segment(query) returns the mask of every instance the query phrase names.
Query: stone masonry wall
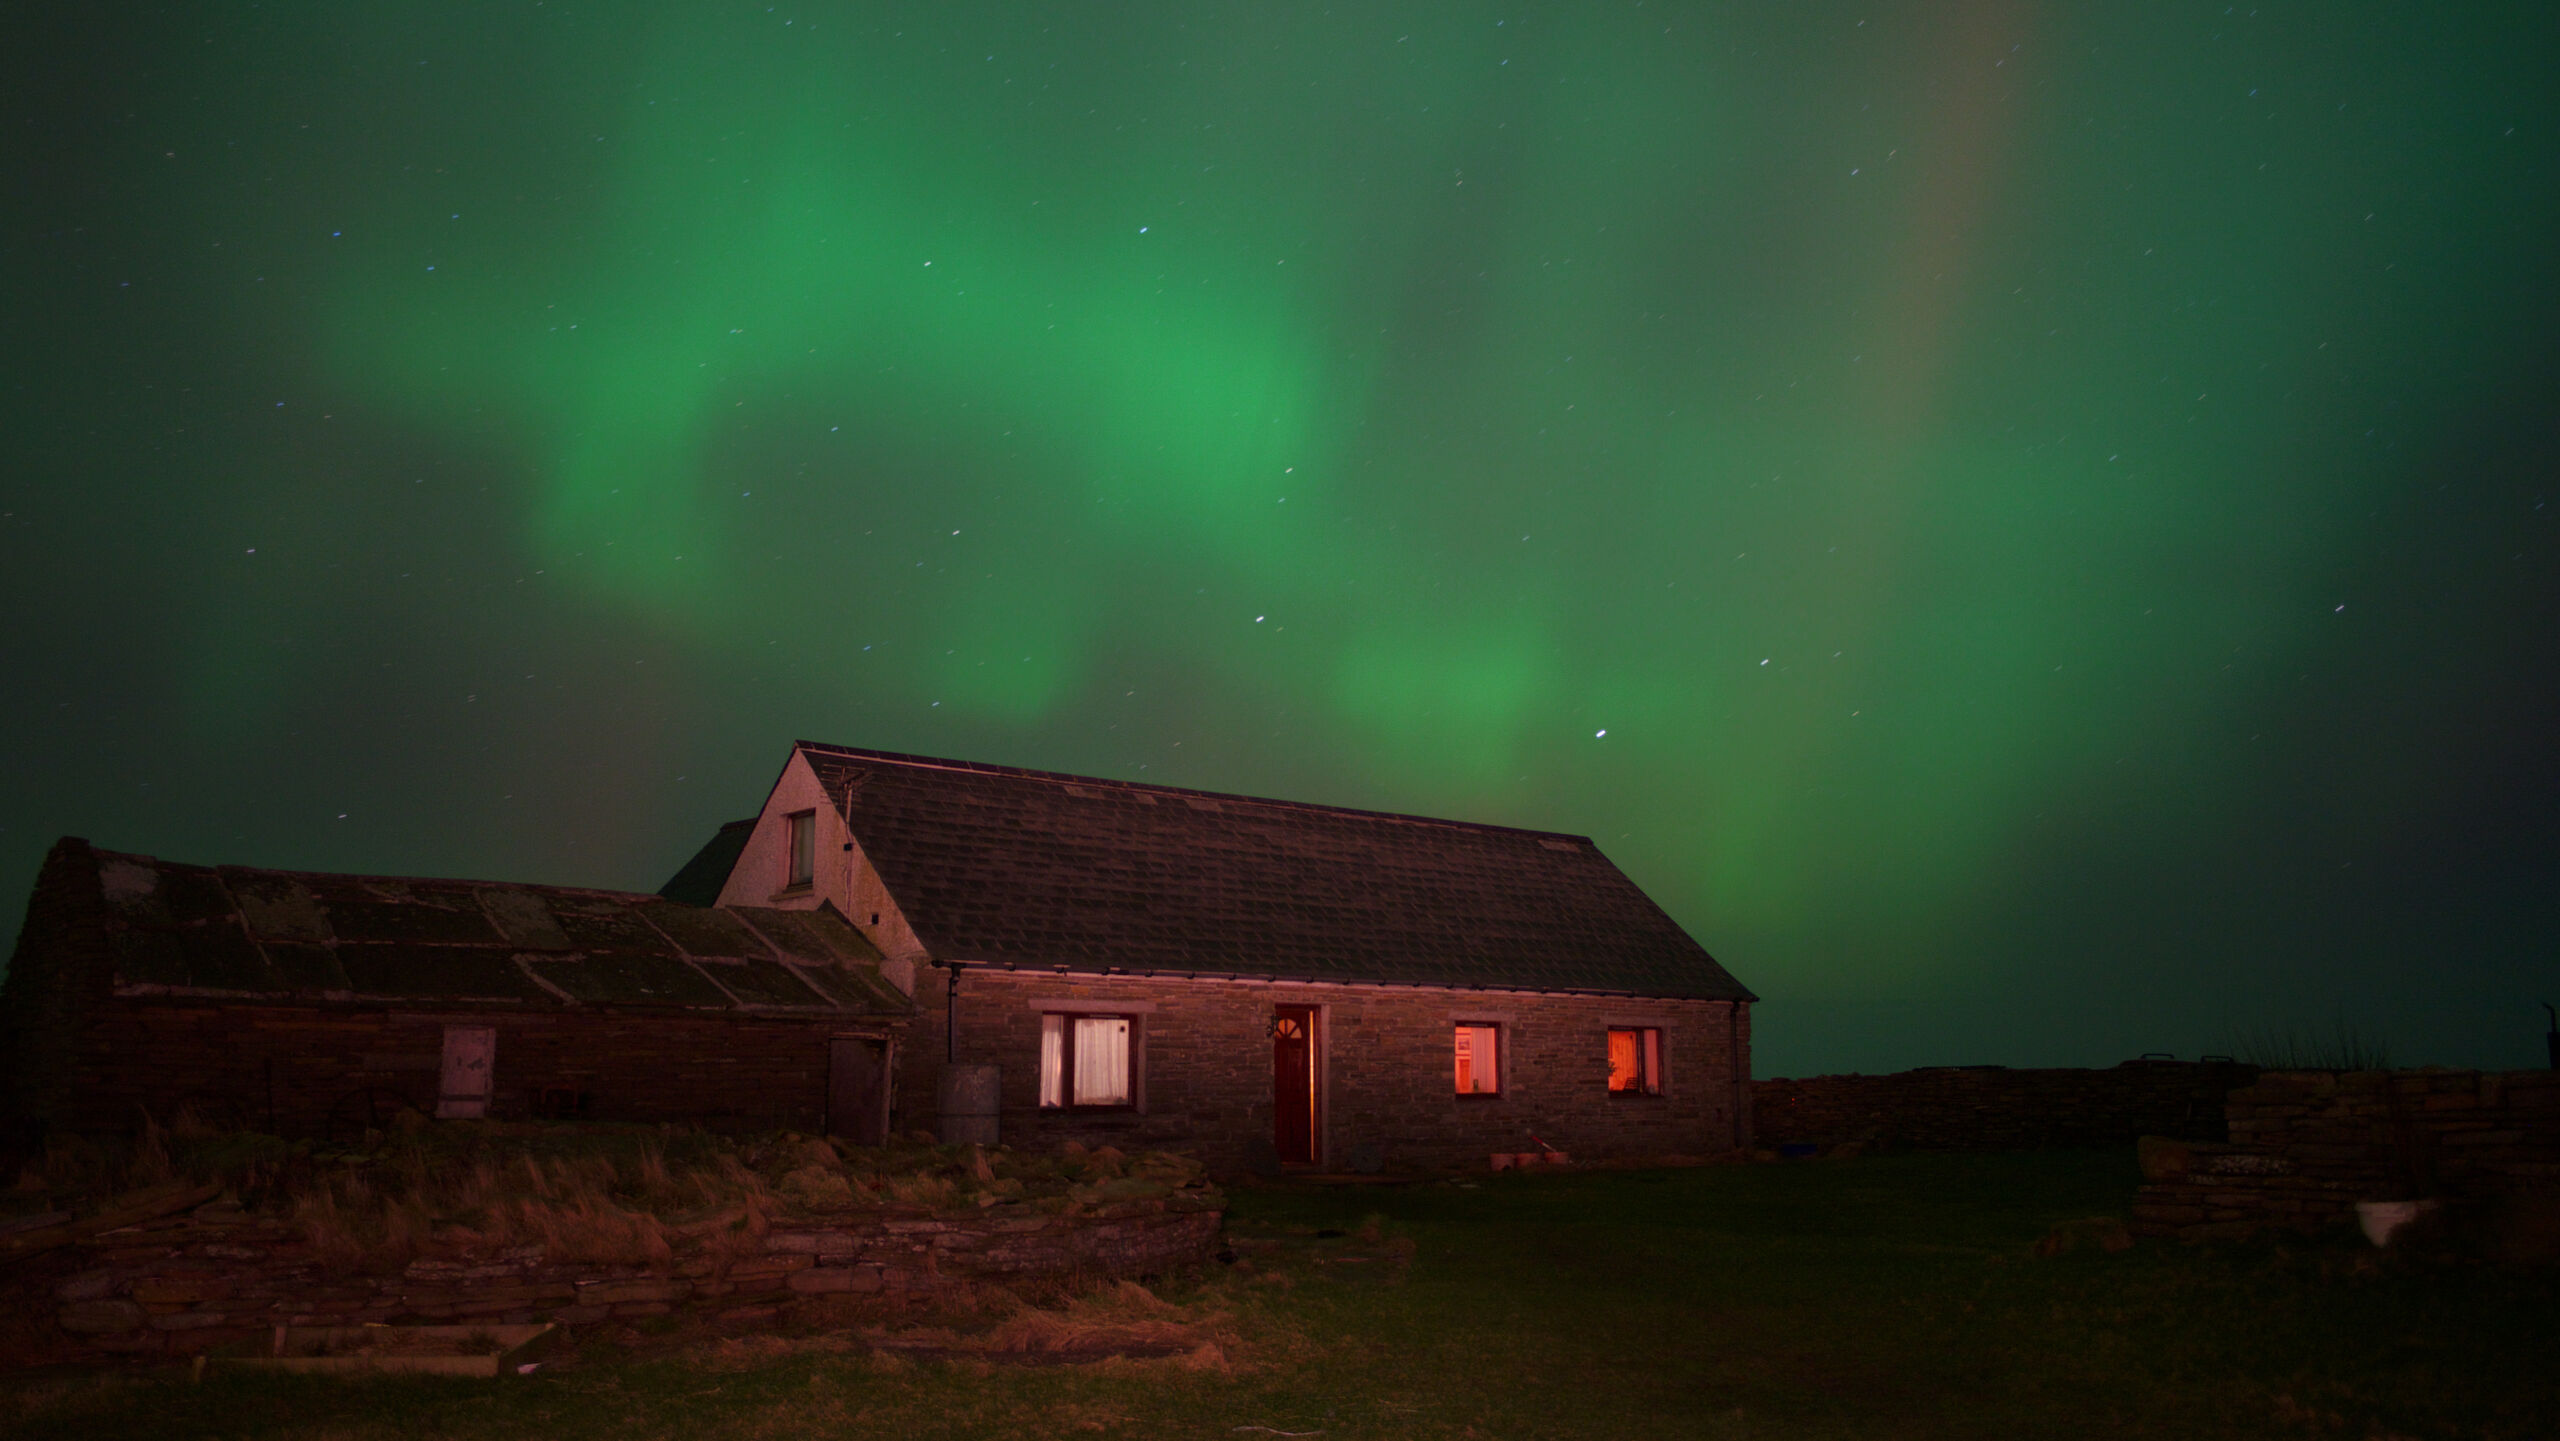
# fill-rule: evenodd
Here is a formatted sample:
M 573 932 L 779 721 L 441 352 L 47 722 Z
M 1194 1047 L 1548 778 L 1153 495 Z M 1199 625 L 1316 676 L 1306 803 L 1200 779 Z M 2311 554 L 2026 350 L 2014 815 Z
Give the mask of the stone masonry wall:
M 716 1129 L 822 1129 L 831 1037 L 845 1028 L 829 1021 L 579 1010 L 517 1014 L 488 1010 L 445 1012 L 107 999 L 94 1003 L 69 1060 L 71 1072 L 53 1121 L 81 1130 L 129 1130 L 146 1110 L 165 1124 L 182 1104 L 213 1120 L 287 1136 L 320 1135 L 337 1112 L 341 1129 L 371 1090 L 432 1112 L 435 1106 L 444 1026 L 492 1026 L 496 1031 L 494 1115 L 531 1116 L 545 1087 L 585 1094 L 585 1119 L 699 1124 Z
M 0 1124 L 53 1115 L 70 1093 L 74 1041 L 89 1010 L 106 1000 L 108 989 L 103 978 L 111 973 L 104 902 L 95 889 L 76 884 L 85 856 L 61 846 L 47 855 L 43 874 L 31 894 L 4 984 L 0 982 Z
M 1274 1126 L 1273 1052 L 1268 1027 L 1277 1005 L 1318 1006 L 1320 1167 L 1339 1170 L 1365 1160 L 1393 1169 L 1486 1167 L 1491 1153 L 1532 1150 L 1531 1134 L 1578 1160 L 1728 1153 L 1749 1142 L 1749 1009 L 1724 1003 L 1357 986 L 1099 977 L 971 969 L 961 981 L 959 1060 L 1001 1066 L 1003 1139 L 1036 1150 L 1064 1143 L 1190 1150 L 1221 1172 L 1270 1163 Z M 1140 1104 L 1127 1110 L 1044 1112 L 1037 1103 L 1041 1016 L 1059 1008 L 1131 1011 L 1137 1018 Z M 928 1011 L 913 1024 L 899 1083 L 900 1127 L 931 1127 L 935 1077 L 943 1061 L 944 975 L 929 971 L 916 988 Z M 1617 1025 L 1659 1027 L 1663 1033 L 1663 1095 L 1614 1095 L 1607 1090 L 1606 1030 Z M 1463 1019 L 1501 1026 L 1501 1095 L 1460 1097 L 1453 1092 L 1453 1026 Z
M 1839 1075 L 1758 1081 L 1754 1087 L 1755 1129 L 1762 1147 L 1797 1142 L 1828 1146 L 1855 1141 L 1871 1147 L 1961 1151 L 2128 1144 L 2145 1133 L 2218 1141 L 2223 1131 L 2223 1096 L 2257 1076 L 2253 1066 L 2132 1060 L 2109 1069 L 2012 1069 L 1996 1067 L 1937 1067 L 1884 1075 Z
M 193 1352 L 288 1325 L 589 1323 L 693 1311 L 734 1324 L 826 1317 L 847 1298 L 918 1299 L 955 1282 L 1064 1274 L 1146 1276 L 1206 1262 L 1217 1237 L 1222 1214 L 1210 1204 L 1177 1197 L 1129 1200 L 1071 1214 L 1045 1214 L 1010 1205 L 989 1213 L 899 1212 L 817 1222 L 777 1222 L 767 1231 L 713 1247 L 694 1241 L 658 1266 L 552 1262 L 533 1246 L 490 1256 L 448 1256 L 419 1260 L 392 1274 L 373 1274 L 329 1268 L 290 1222 L 211 1204 L 185 1216 L 90 1238 L 83 1267 L 52 1287 L 58 1326 L 105 1352 Z
M 2137 1234 L 2206 1239 L 2237 1237 L 2271 1225 L 2306 1231 L 2351 1220 L 2354 1202 L 2434 1196 L 2474 1199 L 2560 1189 L 2560 1071 L 2497 1072 L 2432 1069 L 2394 1073 L 2271 1072 L 2227 1098 L 2228 1145 L 2147 1146 L 2134 1215 Z

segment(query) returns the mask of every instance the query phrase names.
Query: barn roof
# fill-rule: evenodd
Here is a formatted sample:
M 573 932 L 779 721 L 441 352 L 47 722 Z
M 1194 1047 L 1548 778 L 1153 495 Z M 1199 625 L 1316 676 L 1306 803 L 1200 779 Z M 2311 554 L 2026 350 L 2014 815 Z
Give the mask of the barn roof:
M 1568 991 L 1740 1000 L 1754 997 L 1585 837 L 1098 779 L 801 742 L 804 754 L 920 941 L 938 959 L 1041 968 Z
M 514 1008 L 637 1007 L 792 1014 L 907 1014 L 912 1003 L 879 977 L 877 950 L 835 912 L 693 907 L 642 894 L 518 883 L 364 876 L 191 865 L 99 849 L 66 837 L 45 866 L 32 910 L 95 916 L 117 994 L 486 1005 Z M 47 897 L 47 888 L 76 889 L 83 894 Z

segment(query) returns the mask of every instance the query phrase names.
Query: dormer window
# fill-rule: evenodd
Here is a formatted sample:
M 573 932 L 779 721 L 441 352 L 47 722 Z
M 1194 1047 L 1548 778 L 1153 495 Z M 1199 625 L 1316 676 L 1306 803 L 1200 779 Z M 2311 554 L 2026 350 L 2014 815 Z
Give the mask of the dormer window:
M 787 817 L 788 861 L 786 889 L 810 887 L 814 880 L 814 860 L 816 852 L 816 814 L 814 809 L 791 814 Z

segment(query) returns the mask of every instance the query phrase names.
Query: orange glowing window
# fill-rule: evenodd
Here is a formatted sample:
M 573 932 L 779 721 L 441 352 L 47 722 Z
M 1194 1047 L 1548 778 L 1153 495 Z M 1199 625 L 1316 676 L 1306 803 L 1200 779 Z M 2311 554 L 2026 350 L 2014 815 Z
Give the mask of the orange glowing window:
M 1661 1093 L 1660 1031 L 1656 1028 L 1629 1028 L 1609 1028 L 1607 1035 L 1609 1068 L 1608 1089 L 1613 1094 L 1655 1095 Z
M 1493 1095 L 1499 1093 L 1499 1027 L 1489 1023 L 1460 1023 L 1455 1026 L 1455 1091 L 1461 1095 Z

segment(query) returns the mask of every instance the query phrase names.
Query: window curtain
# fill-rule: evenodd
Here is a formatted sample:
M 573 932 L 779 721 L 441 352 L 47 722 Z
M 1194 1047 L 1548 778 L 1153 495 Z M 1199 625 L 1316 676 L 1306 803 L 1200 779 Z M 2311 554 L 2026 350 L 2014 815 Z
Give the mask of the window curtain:
M 1608 1033 L 1609 1091 L 1620 1092 L 1643 1089 L 1643 1073 L 1640 1069 L 1639 1032 L 1632 1030 L 1611 1029 Z
M 1455 1079 L 1459 1094 L 1492 1094 L 1498 1091 L 1497 1027 L 1460 1025 L 1455 1031 Z
M 1043 1016 L 1039 1077 L 1040 1081 L 1040 1106 L 1045 1107 L 1058 1107 L 1065 1104 L 1063 1055 L 1064 1049 L 1064 1016 L 1052 1014 Z
M 812 881 L 814 874 L 815 838 L 816 824 L 814 811 L 789 817 L 789 840 L 790 848 L 788 884 L 796 885 Z
M 1130 1102 L 1130 1021 L 1121 1017 L 1078 1017 L 1074 1019 L 1074 1103 L 1081 1105 L 1116 1105 Z

